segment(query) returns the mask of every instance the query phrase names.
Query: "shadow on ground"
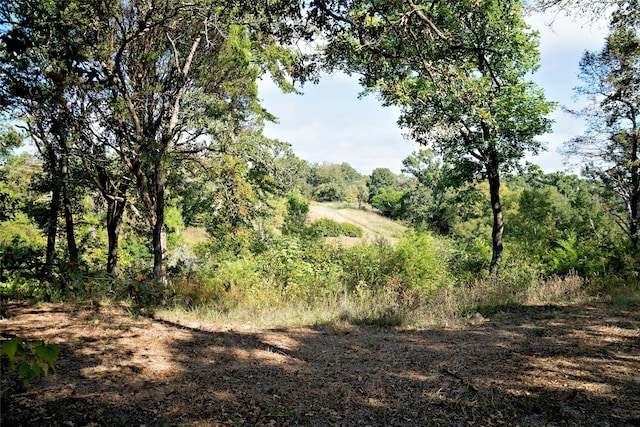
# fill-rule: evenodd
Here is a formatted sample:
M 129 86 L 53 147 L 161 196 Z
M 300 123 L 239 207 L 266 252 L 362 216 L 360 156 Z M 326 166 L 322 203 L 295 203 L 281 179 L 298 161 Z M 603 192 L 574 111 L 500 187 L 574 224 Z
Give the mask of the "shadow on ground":
M 424 425 L 462 426 L 473 425 L 640 426 L 640 316 L 638 311 L 617 311 L 603 306 L 583 307 L 540 306 L 521 307 L 494 315 L 490 321 L 466 327 L 415 331 L 364 328 L 347 325 L 324 325 L 312 327 L 259 329 L 240 325 L 180 324 L 160 319 L 133 318 L 117 307 L 94 305 L 74 306 L 52 305 L 34 306 L 10 304 L 0 325 L 2 332 L 57 343 L 61 356 L 55 373 L 34 382 L 29 391 L 16 391 L 14 374 L 2 371 L 1 425 L 6 426 L 66 426 L 261 425 L 293 426 Z

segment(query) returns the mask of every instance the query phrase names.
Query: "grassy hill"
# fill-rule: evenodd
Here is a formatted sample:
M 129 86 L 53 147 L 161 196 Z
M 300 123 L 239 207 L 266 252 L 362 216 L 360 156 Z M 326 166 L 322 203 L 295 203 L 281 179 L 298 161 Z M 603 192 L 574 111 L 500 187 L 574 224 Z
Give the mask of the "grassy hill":
M 374 241 L 377 239 L 383 239 L 393 242 L 407 230 L 407 227 L 398 222 L 391 220 L 372 211 L 367 211 L 351 207 L 342 203 L 318 203 L 312 202 L 309 207 L 309 221 L 312 221 L 324 218 L 330 219 L 340 223 L 350 223 L 360 227 L 363 231 L 363 238 L 357 238 L 349 237 L 331 238 L 347 245 L 356 244 L 363 241 Z M 206 241 L 208 238 L 205 227 L 189 227 L 182 231 L 182 236 L 185 243 L 190 246 Z
M 311 203 L 309 213 L 309 221 L 326 218 L 339 222 L 344 222 L 353 224 L 361 228 L 364 234 L 363 240 L 374 240 L 378 238 L 383 238 L 387 240 L 393 241 L 408 229 L 401 224 L 384 217 L 374 212 L 349 207 L 343 204 L 331 203 Z M 344 237 L 339 239 L 344 243 L 352 242 L 355 243 L 362 240 L 357 238 L 348 238 Z

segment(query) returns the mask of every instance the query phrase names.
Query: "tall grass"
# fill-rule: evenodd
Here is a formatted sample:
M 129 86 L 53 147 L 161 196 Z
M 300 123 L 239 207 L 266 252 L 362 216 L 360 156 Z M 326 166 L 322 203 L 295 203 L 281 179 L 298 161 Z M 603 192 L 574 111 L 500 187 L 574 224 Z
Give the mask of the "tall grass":
M 217 260 L 215 255 L 188 279 L 180 279 L 173 282 L 174 312 L 189 318 L 203 318 L 219 321 L 274 325 L 343 323 L 395 327 L 415 327 L 426 325 L 448 325 L 463 322 L 467 314 L 477 311 L 486 315 L 520 304 L 542 304 L 566 301 L 584 297 L 588 282 L 573 272 L 563 277 L 543 278 L 540 268 L 521 259 L 507 258 L 498 278 L 490 279 L 480 270 L 471 276 L 467 267 L 476 255 L 458 248 L 447 239 L 411 232 L 400 238 L 395 245 L 384 240 L 347 247 L 315 240 L 307 242 L 288 236 L 281 236 L 257 253 L 253 252 Z M 163 314 L 170 316 L 171 309 Z

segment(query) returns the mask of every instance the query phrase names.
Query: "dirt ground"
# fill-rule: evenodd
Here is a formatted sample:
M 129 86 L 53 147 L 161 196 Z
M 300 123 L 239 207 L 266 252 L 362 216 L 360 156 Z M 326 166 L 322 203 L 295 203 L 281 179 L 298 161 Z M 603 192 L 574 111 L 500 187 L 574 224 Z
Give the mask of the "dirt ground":
M 34 381 L 28 391 L 15 390 L 16 376 L 4 370 L 1 381 L 1 426 L 295 426 L 518 426 L 640 426 L 640 314 L 638 310 L 618 310 L 605 306 L 527 306 L 500 313 L 460 327 L 417 331 L 358 327 L 346 324 L 313 325 L 308 327 L 256 328 L 252 326 L 185 322 L 130 317 L 125 310 L 112 305 L 46 305 L 8 304 L 0 328 L 4 338 L 12 334 L 57 344 L 61 353 L 54 373 Z

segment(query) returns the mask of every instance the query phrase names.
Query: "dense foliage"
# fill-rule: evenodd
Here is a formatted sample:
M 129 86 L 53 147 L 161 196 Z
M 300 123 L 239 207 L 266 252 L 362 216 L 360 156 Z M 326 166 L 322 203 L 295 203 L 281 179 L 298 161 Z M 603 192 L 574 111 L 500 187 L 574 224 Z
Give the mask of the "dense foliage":
M 537 66 L 536 36 L 523 25 L 521 3 L 491 1 L 427 2 L 432 8 L 408 2 L 388 2 L 388 8 L 373 11 L 374 2 L 316 2 L 306 15 L 297 2 L 258 3 L 228 9 L 213 0 L 190 3 L 125 1 L 99 7 L 93 2 L 15 0 L 0 6 L 2 129 L 0 133 L 0 289 L 3 297 L 53 299 L 98 295 L 129 300 L 134 307 L 175 303 L 190 307 L 209 306 L 224 312 L 242 304 L 262 308 L 293 302 L 326 305 L 380 298 L 391 310 L 379 314 L 390 320 L 398 310 L 428 301 L 438 293 L 487 286 L 484 296 L 505 304 L 521 300 L 524 292 L 537 289 L 549 278 L 579 276 L 587 283 L 611 287 L 638 286 L 637 235 L 638 171 L 636 121 L 629 125 L 617 94 L 637 97 L 637 35 L 633 26 L 614 29 L 603 53 L 585 55 L 582 71 L 599 71 L 592 79 L 624 74 L 622 81 L 607 80 L 615 91 L 599 105 L 613 149 L 606 161 L 617 166 L 580 177 L 561 173 L 544 174 L 538 167 L 521 163 L 524 155 L 542 148 L 535 136 L 549 129 L 545 115 L 552 106 L 526 77 Z M 296 40 L 311 38 L 311 29 L 327 31 L 329 65 L 363 73 L 364 85 L 404 111 L 401 121 L 418 141 L 431 146 L 406 158 L 402 175 L 381 167 L 364 176 L 348 164 L 311 164 L 294 156 L 289 144 L 262 135 L 263 122 L 272 118 L 259 104 L 256 80 L 268 72 L 286 90 L 295 90 L 293 82 L 313 77 L 314 65 L 294 48 Z M 338 218 L 308 218 L 318 204 L 328 209 L 346 208 L 375 213 L 406 225 L 409 231 L 381 239 L 371 224 Z M 622 200 L 604 176 L 616 173 L 632 191 Z M 477 308 L 479 300 L 469 300 L 460 310 Z M 616 223 L 628 210 L 631 214 L 625 227 Z

